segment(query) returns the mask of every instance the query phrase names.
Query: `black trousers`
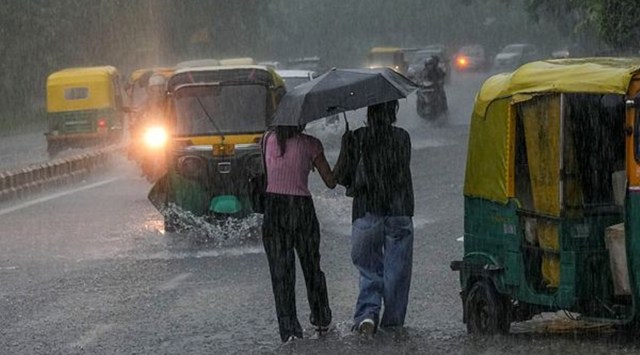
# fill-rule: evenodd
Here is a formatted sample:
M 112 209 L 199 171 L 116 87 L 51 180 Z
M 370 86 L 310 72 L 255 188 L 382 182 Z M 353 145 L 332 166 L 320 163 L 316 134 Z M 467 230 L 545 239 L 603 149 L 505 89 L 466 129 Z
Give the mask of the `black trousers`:
M 263 242 L 269 265 L 279 327 L 280 334 L 282 341 L 286 341 L 291 335 L 302 338 L 302 329 L 297 317 L 295 298 L 295 262 L 294 249 L 298 256 L 306 285 L 309 306 L 311 311 L 310 318 L 310 323 L 317 327 L 328 326 L 331 321 L 331 311 L 329 305 L 325 276 L 320 267 L 320 255 L 319 251 L 320 237 L 319 226 L 314 207 L 311 197 L 272 194 L 267 194 L 265 201 L 265 209 L 263 223 Z

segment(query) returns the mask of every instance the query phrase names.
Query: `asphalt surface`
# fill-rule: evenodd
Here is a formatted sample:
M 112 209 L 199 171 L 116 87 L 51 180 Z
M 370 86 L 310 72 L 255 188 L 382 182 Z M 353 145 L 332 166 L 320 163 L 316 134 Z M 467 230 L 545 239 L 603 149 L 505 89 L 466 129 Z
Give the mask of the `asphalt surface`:
M 7 170 L 24 168 L 34 164 L 39 164 L 47 162 L 52 159 L 47 152 L 47 142 L 44 134 L 46 127 L 39 127 L 38 131 L 21 133 L 7 136 L 6 135 L 0 136 L 0 172 Z M 61 151 L 53 158 L 66 158 L 75 155 L 90 152 L 93 148 L 72 148 Z
M 448 119 L 437 123 L 427 123 L 415 116 L 414 96 L 402 101 L 398 124 L 411 132 L 413 148 L 412 169 L 416 201 L 414 260 L 409 309 L 404 333 L 379 333 L 371 340 L 350 333 L 353 308 L 357 292 L 357 274 L 349 259 L 350 202 L 341 189 L 326 190 L 316 174 L 310 179 L 322 230 L 321 263 L 326 275 L 334 321 L 331 331 L 321 338 L 315 337 L 307 321 L 309 312 L 301 273 L 298 267 L 296 292 L 299 318 L 305 329 L 305 339 L 282 345 L 279 340 L 267 263 L 258 235 L 259 217 L 220 228 L 202 226 L 180 233 L 164 233 L 161 216 L 145 198 L 150 186 L 140 175 L 136 167 L 122 158 L 104 175 L 94 176 L 80 184 L 24 200 L 0 204 L 0 354 L 224 354 L 228 353 L 303 354 L 347 353 L 502 354 L 524 353 L 559 354 L 623 354 L 640 352 L 632 338 L 609 334 L 574 333 L 562 335 L 538 334 L 533 327 L 508 336 L 474 338 L 467 335 L 461 319 L 458 275 L 449 270 L 449 262 L 462 256 L 463 212 L 462 196 L 469 116 L 474 95 L 486 74 L 470 74 L 454 77 L 448 89 L 450 111 Z M 322 139 L 330 160 L 336 158 L 341 126 L 313 125 L 308 130 Z M 352 122 L 362 122 L 364 115 L 361 111 L 350 114 Z

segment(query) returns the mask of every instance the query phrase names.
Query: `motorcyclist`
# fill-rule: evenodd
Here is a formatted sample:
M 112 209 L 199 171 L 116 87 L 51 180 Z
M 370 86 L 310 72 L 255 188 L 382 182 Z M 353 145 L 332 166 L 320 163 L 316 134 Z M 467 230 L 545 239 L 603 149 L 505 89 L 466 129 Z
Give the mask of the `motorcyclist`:
M 437 84 L 443 84 L 446 74 L 439 66 L 439 56 L 431 56 L 425 60 L 423 70 L 421 71 L 420 78 L 425 81 L 430 81 Z
M 425 61 L 424 68 L 421 72 L 419 76 L 422 82 L 429 82 L 433 83 L 440 99 L 445 112 L 448 108 L 446 96 L 444 89 L 444 82 L 446 74 L 439 66 L 439 56 L 431 56 Z

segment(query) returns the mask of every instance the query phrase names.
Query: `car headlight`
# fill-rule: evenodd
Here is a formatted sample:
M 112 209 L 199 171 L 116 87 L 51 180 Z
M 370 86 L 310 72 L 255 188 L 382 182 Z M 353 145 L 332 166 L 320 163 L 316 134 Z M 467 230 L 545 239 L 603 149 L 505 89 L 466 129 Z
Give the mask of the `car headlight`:
M 165 146 L 168 139 L 168 135 L 164 127 L 154 126 L 155 127 L 150 127 L 146 129 L 143 137 L 145 145 L 150 148 L 154 149 L 161 148 Z

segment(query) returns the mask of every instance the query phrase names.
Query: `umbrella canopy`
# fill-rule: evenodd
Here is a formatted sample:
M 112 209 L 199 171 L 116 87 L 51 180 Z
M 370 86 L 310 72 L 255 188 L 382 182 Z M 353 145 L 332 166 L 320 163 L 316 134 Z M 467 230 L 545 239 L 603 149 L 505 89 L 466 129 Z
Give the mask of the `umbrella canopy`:
M 283 97 L 274 115 L 271 125 L 276 126 L 295 126 L 302 125 L 315 120 L 342 112 L 353 110 L 406 97 L 417 88 L 416 84 L 400 74 L 388 68 L 364 69 L 334 69 L 308 82 L 298 86 Z

